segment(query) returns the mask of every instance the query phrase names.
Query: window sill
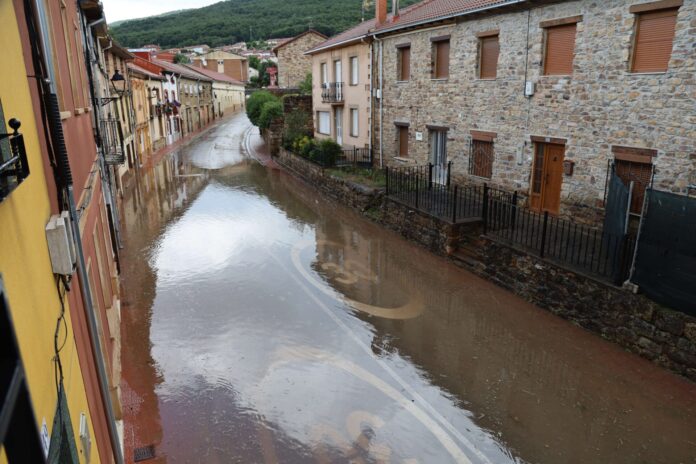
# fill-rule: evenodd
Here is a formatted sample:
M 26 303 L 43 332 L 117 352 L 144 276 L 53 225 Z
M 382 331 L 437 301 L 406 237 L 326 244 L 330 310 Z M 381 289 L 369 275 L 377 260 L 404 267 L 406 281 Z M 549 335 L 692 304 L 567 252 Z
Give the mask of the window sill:
M 667 71 L 644 72 L 637 72 L 627 71 L 626 74 L 628 76 L 638 76 L 636 77 L 643 76 L 664 75 L 667 74 Z
M 539 76 L 542 78 L 572 78 L 573 74 L 543 74 Z
M 410 82 L 410 80 L 398 80 L 397 79 L 396 84 L 406 84 Z
M 356 87 L 360 84 L 358 83 L 354 83 L 356 84 L 349 84 L 349 87 Z
M 411 163 L 414 161 L 411 159 L 406 157 L 400 156 L 393 156 L 392 159 L 404 163 Z
M 450 79 L 448 78 L 432 78 L 429 80 L 433 81 L 438 82 L 446 82 Z
M 492 175 L 491 177 L 487 177 L 476 175 L 472 173 L 468 173 L 469 176 L 474 178 L 486 181 L 490 181 L 492 179 Z
M 497 77 L 493 78 L 477 78 L 476 81 L 496 81 L 497 79 Z

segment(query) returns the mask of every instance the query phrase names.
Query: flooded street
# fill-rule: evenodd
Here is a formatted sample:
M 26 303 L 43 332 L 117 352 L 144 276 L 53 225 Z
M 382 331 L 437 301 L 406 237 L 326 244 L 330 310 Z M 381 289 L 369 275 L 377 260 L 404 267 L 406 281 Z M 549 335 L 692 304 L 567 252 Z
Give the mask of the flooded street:
M 157 457 L 147 462 L 190 463 L 602 463 L 696 463 L 696 386 L 612 345 L 431 254 L 323 198 L 281 170 L 268 169 L 247 156 L 244 141 L 250 124 L 242 114 L 233 116 L 156 165 L 146 166 L 124 200 L 125 248 L 122 258 L 123 298 L 122 359 L 126 460 L 133 462 L 134 448 L 154 445 Z

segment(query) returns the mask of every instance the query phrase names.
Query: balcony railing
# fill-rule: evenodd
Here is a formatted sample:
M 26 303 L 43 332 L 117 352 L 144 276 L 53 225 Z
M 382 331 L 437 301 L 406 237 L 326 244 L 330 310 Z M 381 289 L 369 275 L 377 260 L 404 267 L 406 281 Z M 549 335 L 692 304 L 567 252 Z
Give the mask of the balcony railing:
M 125 156 L 122 143 L 123 135 L 120 121 L 116 119 L 102 119 L 100 122 L 101 144 L 104 155 L 105 161 L 107 165 L 119 165 L 125 163 Z
M 0 133 L 0 202 L 4 199 L 28 177 L 29 173 L 29 167 L 23 137 L 18 131 L 21 124 L 18 120 L 13 118 L 8 122 L 13 131 L 12 133 Z
M 344 101 L 343 86 L 343 82 L 335 82 L 331 83 L 322 83 L 322 101 L 325 103 L 341 103 Z

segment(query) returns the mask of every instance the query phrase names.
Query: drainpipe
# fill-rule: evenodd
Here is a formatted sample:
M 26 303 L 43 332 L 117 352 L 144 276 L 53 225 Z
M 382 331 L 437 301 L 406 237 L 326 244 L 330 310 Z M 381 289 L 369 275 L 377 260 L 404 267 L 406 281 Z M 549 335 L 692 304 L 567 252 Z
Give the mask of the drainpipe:
M 97 375 L 100 386 L 99 391 L 107 416 L 106 421 L 115 464 L 124 464 L 120 439 L 116 426 L 113 408 L 109 395 L 108 378 L 99 341 L 99 333 L 87 275 L 82 242 L 79 227 L 79 217 L 77 212 L 71 173 L 63 131 L 54 78 L 54 71 L 48 32 L 48 20 L 41 0 L 34 0 L 34 5 L 28 0 L 25 3 L 27 25 L 31 41 L 39 43 L 44 55 L 38 58 L 36 49 L 32 53 L 36 59 L 42 59 L 48 71 L 49 81 L 39 82 L 41 104 L 45 111 L 49 131 L 52 141 L 51 145 L 57 160 L 62 182 L 58 187 L 66 189 L 69 214 L 74 225 L 73 236 L 75 241 L 77 258 L 77 270 L 80 281 L 79 290 L 88 321 L 88 334 L 92 351 L 97 365 Z M 34 20 L 38 20 L 40 31 L 35 30 Z
M 375 37 L 379 44 L 379 90 L 378 88 L 379 96 L 379 119 L 380 131 L 379 142 L 380 164 L 380 168 L 384 167 L 383 166 L 383 99 L 384 101 L 383 94 L 383 43 L 382 39 Z
M 370 115 L 370 127 L 369 125 L 370 133 L 368 139 L 370 154 L 372 158 L 373 141 L 374 133 L 373 129 L 374 125 L 373 102 L 374 87 L 373 82 L 374 78 L 373 65 L 373 46 L 374 42 L 371 42 L 369 48 L 368 56 L 370 65 L 370 70 L 369 89 L 370 97 L 368 101 L 368 112 Z

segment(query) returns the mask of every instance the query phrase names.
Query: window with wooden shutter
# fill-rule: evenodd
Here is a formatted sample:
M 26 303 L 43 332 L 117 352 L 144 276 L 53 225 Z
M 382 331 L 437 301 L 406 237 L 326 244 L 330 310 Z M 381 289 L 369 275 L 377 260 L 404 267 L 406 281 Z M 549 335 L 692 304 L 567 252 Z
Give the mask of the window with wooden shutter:
M 449 77 L 449 65 L 450 43 L 449 39 L 444 40 L 433 41 L 433 72 L 432 77 L 435 79 L 445 79 Z
M 576 29 L 576 24 L 572 23 L 546 28 L 546 47 L 544 63 L 544 75 L 570 75 L 573 71 L 573 65 L 575 41 Z
M 497 65 L 499 53 L 499 44 L 498 35 L 487 37 L 482 37 L 480 40 L 480 60 L 479 77 L 482 79 L 494 79 L 497 75 Z
M 404 125 L 400 125 L 402 126 L 397 126 L 399 149 L 398 153 L 400 157 L 408 157 L 409 151 L 408 141 L 409 131 L 409 127 Z
M 667 70 L 671 55 L 678 9 L 668 9 L 659 11 L 643 13 L 637 15 L 632 67 L 632 72 L 663 72 Z
M 494 146 L 492 141 L 477 140 L 473 139 L 471 147 L 471 154 L 469 168 L 470 175 L 486 178 L 491 178 L 492 176 L 494 153 Z
M 398 81 L 406 81 L 410 80 L 410 53 L 411 49 L 409 45 L 398 49 Z

